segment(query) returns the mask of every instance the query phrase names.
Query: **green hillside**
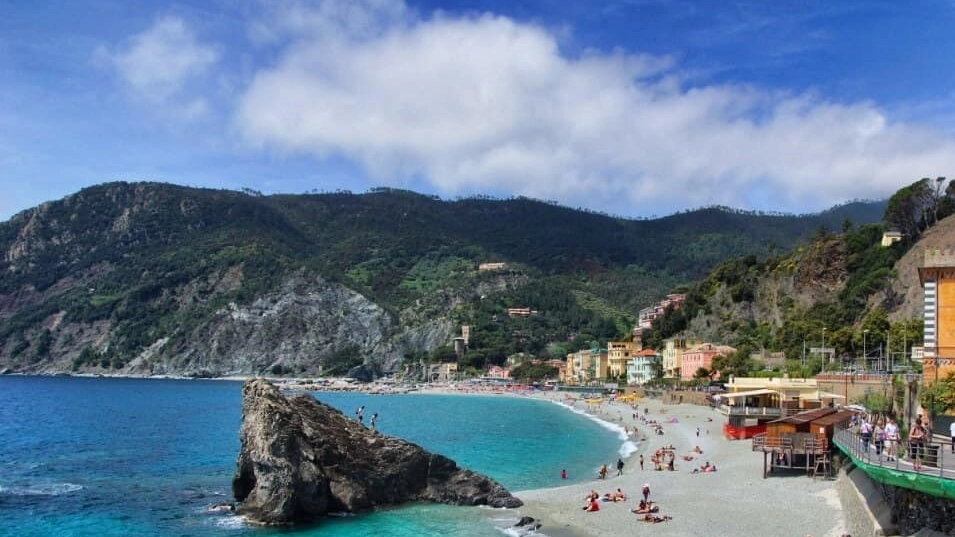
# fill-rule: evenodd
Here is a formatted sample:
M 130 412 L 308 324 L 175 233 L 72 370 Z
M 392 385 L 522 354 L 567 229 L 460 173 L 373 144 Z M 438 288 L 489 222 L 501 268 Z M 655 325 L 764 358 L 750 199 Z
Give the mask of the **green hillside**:
M 74 367 L 103 366 L 122 369 L 159 341 L 166 355 L 186 356 L 194 330 L 222 313 L 224 307 L 247 306 L 269 294 L 282 291 L 293 275 L 331 282 L 357 292 L 392 316 L 399 327 L 442 319 L 476 326 L 474 338 L 496 362 L 504 352 L 540 352 L 551 343 L 622 337 L 633 325 L 637 311 L 676 288 L 703 278 L 720 262 L 747 255 L 761 256 L 792 249 L 823 228 L 832 229 L 849 220 L 857 224 L 879 222 L 886 206 L 883 202 L 854 202 L 817 215 L 768 215 L 709 208 L 652 220 L 623 219 L 522 198 L 442 200 L 406 191 L 382 189 L 363 194 L 343 193 L 263 196 L 252 193 L 190 188 L 158 183 L 106 183 L 19 214 L 0 224 L 0 245 L 7 254 L 0 263 L 0 362 L 18 370 L 70 358 Z M 533 307 L 540 315 L 520 321 L 501 320 L 503 308 L 516 305 Z M 478 273 L 478 263 L 507 262 L 508 270 L 493 274 Z

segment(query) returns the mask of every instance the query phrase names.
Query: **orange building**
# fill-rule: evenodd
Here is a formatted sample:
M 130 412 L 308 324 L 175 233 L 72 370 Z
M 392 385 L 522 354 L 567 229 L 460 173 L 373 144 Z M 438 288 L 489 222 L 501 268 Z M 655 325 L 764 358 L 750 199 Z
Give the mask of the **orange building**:
M 923 265 L 918 269 L 920 281 L 923 288 L 924 341 L 923 368 L 923 383 L 927 385 L 946 377 L 948 373 L 955 370 L 955 251 L 951 250 L 928 249 L 924 253 Z

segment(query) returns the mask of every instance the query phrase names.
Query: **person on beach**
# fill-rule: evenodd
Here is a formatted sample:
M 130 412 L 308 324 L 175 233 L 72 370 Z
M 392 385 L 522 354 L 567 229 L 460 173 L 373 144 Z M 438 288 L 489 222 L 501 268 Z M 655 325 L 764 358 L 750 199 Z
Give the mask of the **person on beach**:
M 642 493 L 643 499 L 645 502 L 649 500 L 650 492 L 650 488 L 649 484 L 645 484 L 642 489 Z
M 645 470 L 644 469 L 644 458 L 643 454 L 640 454 L 639 457 L 639 463 L 641 471 Z
M 655 513 L 659 511 L 659 506 L 655 505 L 651 502 L 646 502 L 641 500 L 637 508 L 630 511 L 636 514 L 640 514 Z
M 617 476 L 619 476 L 623 474 L 623 469 L 625 464 L 622 458 L 618 458 L 618 460 L 616 464 L 617 472 Z
M 599 470 L 598 475 L 600 479 L 605 479 L 608 472 L 607 464 L 603 464 Z
M 371 416 L 370 421 L 370 427 L 372 431 L 375 431 L 377 419 L 378 419 L 378 413 L 376 412 Z
M 566 469 L 562 469 L 561 474 L 561 478 L 563 479 L 567 479 L 567 474 Z
M 597 499 L 592 499 L 588 505 L 584 507 L 584 510 L 588 512 L 595 512 L 600 510 L 599 505 Z

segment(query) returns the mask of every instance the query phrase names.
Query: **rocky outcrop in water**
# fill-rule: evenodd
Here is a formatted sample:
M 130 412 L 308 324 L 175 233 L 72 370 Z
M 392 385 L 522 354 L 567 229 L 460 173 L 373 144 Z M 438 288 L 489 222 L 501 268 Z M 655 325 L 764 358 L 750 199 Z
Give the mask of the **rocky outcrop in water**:
M 367 511 L 376 507 L 416 501 L 426 501 L 460 505 L 488 505 L 494 507 L 519 507 L 523 503 L 490 478 L 459 467 L 449 458 L 428 452 L 417 445 L 372 431 L 308 394 L 285 396 L 276 387 L 261 379 L 252 379 L 243 386 L 243 415 L 240 433 L 241 444 L 232 491 L 239 504 L 237 512 L 253 523 L 267 525 L 286 525 L 314 521 L 330 513 Z

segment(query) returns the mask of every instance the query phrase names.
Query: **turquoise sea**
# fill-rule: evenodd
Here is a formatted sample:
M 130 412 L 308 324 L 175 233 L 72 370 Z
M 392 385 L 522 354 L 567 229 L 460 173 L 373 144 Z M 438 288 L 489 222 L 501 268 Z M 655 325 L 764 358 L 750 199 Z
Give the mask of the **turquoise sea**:
M 232 515 L 209 512 L 210 505 L 231 499 L 231 481 L 239 448 L 238 433 L 241 417 L 241 382 L 137 379 L 4 376 L 0 378 L 0 535 L 27 537 L 84 537 L 127 536 L 147 537 L 384 536 L 501 536 L 516 521 L 517 513 L 507 510 L 437 505 L 412 505 L 353 517 L 328 519 L 315 526 L 290 530 L 251 528 Z M 365 405 L 365 415 L 379 414 L 378 429 L 454 459 L 460 465 L 488 475 L 513 491 L 549 487 L 589 479 L 603 462 L 609 464 L 634 449 L 618 427 L 569 410 L 564 406 L 537 399 L 492 396 L 428 395 L 423 394 L 371 395 L 352 393 L 315 393 L 317 398 L 353 416 L 356 407 Z M 567 469 L 568 481 L 560 480 L 561 469 Z

